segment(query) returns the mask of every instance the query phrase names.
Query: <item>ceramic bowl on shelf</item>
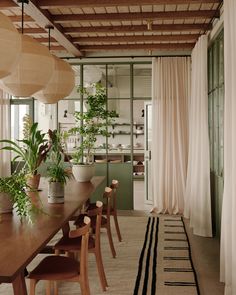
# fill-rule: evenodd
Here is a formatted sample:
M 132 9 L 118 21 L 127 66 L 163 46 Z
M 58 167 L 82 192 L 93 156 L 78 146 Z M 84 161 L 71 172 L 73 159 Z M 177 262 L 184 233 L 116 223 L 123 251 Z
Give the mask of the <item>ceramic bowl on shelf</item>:
M 124 149 L 129 149 L 130 148 L 130 144 L 123 144 L 120 146 Z
M 113 143 L 112 145 L 111 143 L 111 148 L 117 148 L 121 145 L 117 143 Z
M 138 164 L 138 161 L 135 161 L 134 159 L 133 164 L 134 166 Z
M 144 134 L 143 129 L 137 129 L 136 132 L 136 134 L 143 134 L 143 132 Z
M 106 163 L 106 159 L 96 159 L 95 162 L 98 163 Z
M 119 159 L 115 160 L 111 160 L 110 163 L 121 163 L 121 160 L 117 160 Z

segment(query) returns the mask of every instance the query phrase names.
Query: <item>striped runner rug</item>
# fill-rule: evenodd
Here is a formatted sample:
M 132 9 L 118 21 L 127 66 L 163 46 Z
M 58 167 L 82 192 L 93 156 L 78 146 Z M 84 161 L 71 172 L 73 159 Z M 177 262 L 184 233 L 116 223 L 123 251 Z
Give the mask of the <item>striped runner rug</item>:
M 191 251 L 188 238 L 182 218 L 163 215 L 159 217 L 149 217 L 147 224 L 143 246 L 140 254 L 138 270 L 134 290 L 133 295 L 156 295 L 154 294 L 163 295 L 186 295 L 200 295 L 196 274 L 191 257 Z

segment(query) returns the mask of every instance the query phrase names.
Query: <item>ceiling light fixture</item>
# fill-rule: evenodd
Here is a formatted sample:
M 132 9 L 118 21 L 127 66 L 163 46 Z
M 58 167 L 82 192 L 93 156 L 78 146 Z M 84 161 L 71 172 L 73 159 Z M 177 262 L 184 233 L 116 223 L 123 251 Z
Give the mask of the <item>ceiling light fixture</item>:
M 9 18 L 2 13 L 0 11 L 0 45 L 1 43 L 0 50 L 0 79 L 5 77 L 9 75 L 11 73 L 19 58 L 20 54 L 21 45 L 20 36 L 17 30 L 14 26 Z
M 21 97 L 29 97 L 38 91 L 43 88 L 50 78 L 53 72 L 54 60 L 51 55 L 48 49 L 43 45 L 39 43 L 34 39 L 28 36 L 24 35 L 24 4 L 28 4 L 28 0 L 18 0 L 18 2 L 22 4 L 22 22 L 21 47 L 21 51 L 20 55 L 19 60 L 12 73 L 8 76 L 2 80 L 2 88 L 6 91 L 14 96 Z
M 52 75 L 49 81 L 44 88 L 35 94 L 34 97 L 41 102 L 45 103 L 46 104 L 53 104 L 64 98 L 70 94 L 75 86 L 75 74 L 70 65 L 66 62 L 60 59 L 55 56 L 53 56 L 54 62 L 54 70 Z M 54 27 L 50 26 L 45 27 L 49 30 L 49 51 L 50 49 L 50 32 L 52 28 Z

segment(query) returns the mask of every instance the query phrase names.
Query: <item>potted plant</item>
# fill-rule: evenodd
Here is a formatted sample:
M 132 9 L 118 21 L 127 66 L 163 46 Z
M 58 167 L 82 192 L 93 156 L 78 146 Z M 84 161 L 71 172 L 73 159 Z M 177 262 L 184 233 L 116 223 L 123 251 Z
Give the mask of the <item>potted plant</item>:
M 70 129 L 68 133 L 79 135 L 83 138 L 78 148 L 72 156 L 72 171 L 76 180 L 81 182 L 90 181 L 90 180 L 94 174 L 95 169 L 93 161 L 92 156 L 95 146 L 97 139 L 97 135 L 101 135 L 107 137 L 109 136 L 108 128 L 112 123 L 115 117 L 119 117 L 115 110 L 111 111 L 107 110 L 107 101 L 106 90 L 100 83 L 92 84 L 93 93 L 88 92 L 85 88 L 79 88 L 78 91 L 85 95 L 87 100 L 87 112 L 75 112 L 74 114 L 76 125 L 75 127 Z
M 66 182 L 72 175 L 70 171 L 65 167 L 64 160 L 65 155 L 61 143 L 62 135 L 59 131 L 55 130 L 54 131 L 48 130 L 49 138 L 51 147 L 47 161 L 48 161 L 47 174 L 48 179 L 49 177 L 48 194 L 48 203 L 64 203 L 64 186 Z
M 35 211 L 35 210 L 39 210 L 32 201 L 27 192 L 27 186 L 26 179 L 23 173 L 19 173 L 15 173 L 8 177 L 6 177 L 0 178 L 0 194 L 2 194 L 2 198 L 5 198 L 4 202 L 10 201 L 12 203 L 13 207 L 16 211 L 17 215 L 21 217 L 31 217 L 31 213 Z M 39 201 L 39 198 L 37 198 L 37 192 L 33 192 L 35 193 L 35 199 L 36 197 Z M 6 210 L 5 212 L 1 212 L 3 213 L 7 213 Z
M 47 135 L 38 130 L 38 123 L 32 123 L 31 119 L 27 115 L 24 119 L 24 127 L 23 129 L 24 137 L 22 140 L 18 140 L 18 143 L 11 140 L 0 140 L 0 143 L 6 144 L 1 149 L 12 151 L 15 155 L 13 159 L 13 163 L 17 160 L 23 161 L 24 165 L 23 168 L 27 181 L 28 186 L 33 190 L 38 188 L 39 184 L 40 176 L 41 175 L 36 172 L 41 163 L 46 160 L 47 154 L 50 148 L 48 141 L 45 136 Z

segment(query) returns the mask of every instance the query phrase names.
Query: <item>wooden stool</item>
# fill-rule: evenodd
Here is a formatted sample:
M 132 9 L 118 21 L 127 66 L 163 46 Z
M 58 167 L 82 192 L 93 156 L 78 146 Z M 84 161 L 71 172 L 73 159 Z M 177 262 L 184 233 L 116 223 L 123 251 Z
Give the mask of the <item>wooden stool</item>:
M 82 295 L 90 295 L 90 291 L 88 277 L 88 250 L 89 230 L 91 222 L 90 217 L 84 217 L 84 222 L 83 226 L 75 230 L 71 230 L 69 233 L 69 238 L 74 239 L 80 237 L 81 239 L 81 243 L 80 262 L 70 257 L 60 256 L 56 255 L 52 256 L 48 256 L 42 260 L 36 268 L 30 273 L 28 277 L 30 280 L 30 295 L 35 295 L 36 284 L 40 280 L 44 280 L 48 281 L 46 293 L 47 295 L 51 294 L 51 288 L 53 282 L 61 281 L 80 282 L 81 291 Z M 58 295 L 56 283 L 54 284 L 54 295 Z

